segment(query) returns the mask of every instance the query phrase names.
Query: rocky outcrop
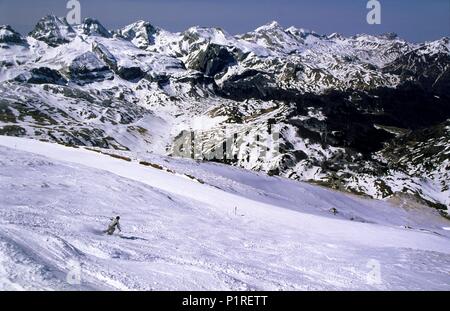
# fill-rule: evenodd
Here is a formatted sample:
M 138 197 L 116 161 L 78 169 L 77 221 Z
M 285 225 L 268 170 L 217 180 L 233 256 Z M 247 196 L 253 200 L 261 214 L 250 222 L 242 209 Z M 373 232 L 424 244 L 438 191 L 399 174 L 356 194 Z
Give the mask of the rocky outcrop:
M 110 38 L 113 36 L 112 35 L 98 20 L 90 18 L 86 18 L 80 27 L 83 34 L 88 35 L 105 37 L 106 38 Z
M 0 43 L 18 45 L 26 45 L 27 43 L 25 39 L 18 33 L 8 25 L 0 25 Z
M 34 29 L 29 35 L 34 38 L 40 41 L 47 43 L 50 47 L 55 47 L 72 41 L 76 34 L 73 28 L 69 25 L 65 19 L 61 19 L 57 17 L 52 15 L 48 15 L 40 20 L 37 24 Z
M 95 82 L 113 79 L 114 75 L 107 65 L 100 60 L 93 52 L 87 52 L 75 58 L 67 69 L 68 75 L 70 76 L 70 80 L 79 85 L 83 85 Z
M 155 36 L 157 32 L 156 28 L 148 22 L 143 21 L 139 21 L 132 24 L 120 30 L 116 31 L 116 36 L 123 38 L 130 41 L 138 47 L 142 49 L 146 49 L 147 48 L 155 43 Z

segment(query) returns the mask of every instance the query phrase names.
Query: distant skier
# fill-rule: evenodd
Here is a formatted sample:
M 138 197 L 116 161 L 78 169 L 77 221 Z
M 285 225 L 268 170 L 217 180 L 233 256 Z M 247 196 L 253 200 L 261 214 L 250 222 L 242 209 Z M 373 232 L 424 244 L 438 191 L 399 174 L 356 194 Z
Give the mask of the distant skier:
M 119 222 L 120 218 L 120 216 L 118 216 L 114 218 L 111 218 L 111 222 L 108 227 L 108 229 L 103 232 L 106 233 L 109 235 L 113 235 L 113 232 L 114 234 L 116 228 L 116 226 L 120 233 L 121 231 L 121 227 Z

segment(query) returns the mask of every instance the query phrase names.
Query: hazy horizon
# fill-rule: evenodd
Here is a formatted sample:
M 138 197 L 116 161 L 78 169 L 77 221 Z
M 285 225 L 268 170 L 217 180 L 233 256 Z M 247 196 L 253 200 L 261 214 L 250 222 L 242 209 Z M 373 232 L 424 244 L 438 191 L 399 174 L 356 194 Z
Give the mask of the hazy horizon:
M 382 5 L 382 25 L 370 25 L 365 21 L 368 12 L 366 0 L 343 0 L 339 1 L 325 0 L 320 1 L 306 0 L 291 1 L 249 0 L 244 1 L 230 0 L 226 2 L 211 0 L 154 0 L 150 1 L 138 0 L 92 0 L 88 1 L 80 0 L 82 19 L 89 17 L 96 18 L 109 30 L 120 28 L 138 20 L 146 20 L 157 26 L 173 32 L 182 31 L 192 26 L 221 27 L 231 34 L 245 33 L 274 20 L 279 22 L 284 28 L 292 26 L 308 29 L 321 34 L 330 34 L 336 32 L 348 36 L 364 33 L 375 35 L 391 32 L 397 33 L 403 39 L 414 42 L 432 41 L 450 35 L 450 1 L 446 0 L 423 1 L 419 0 L 400 0 L 380 1 Z M 17 31 L 24 35 L 31 31 L 40 18 L 49 14 L 65 17 L 68 11 L 65 0 L 42 0 L 38 1 L 20 0 L 0 0 L 0 24 L 9 24 Z

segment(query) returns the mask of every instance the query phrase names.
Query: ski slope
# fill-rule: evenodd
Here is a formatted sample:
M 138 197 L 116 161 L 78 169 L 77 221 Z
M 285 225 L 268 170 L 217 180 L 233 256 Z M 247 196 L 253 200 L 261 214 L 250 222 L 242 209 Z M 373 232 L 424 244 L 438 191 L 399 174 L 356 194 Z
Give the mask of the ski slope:
M 435 211 L 409 202 L 389 202 L 370 200 L 276 177 L 271 177 L 222 165 L 156 156 L 150 154 L 128 155 L 133 161 L 127 161 L 81 148 L 73 148 L 33 140 L 0 136 L 0 289 L 5 290 L 351 290 L 450 290 L 450 224 Z M 107 237 L 100 232 L 107 227 L 109 217 L 121 215 L 122 233 Z M 144 161 L 164 167 L 160 169 L 138 163 Z M 336 216 L 328 211 L 333 206 L 339 211 Z

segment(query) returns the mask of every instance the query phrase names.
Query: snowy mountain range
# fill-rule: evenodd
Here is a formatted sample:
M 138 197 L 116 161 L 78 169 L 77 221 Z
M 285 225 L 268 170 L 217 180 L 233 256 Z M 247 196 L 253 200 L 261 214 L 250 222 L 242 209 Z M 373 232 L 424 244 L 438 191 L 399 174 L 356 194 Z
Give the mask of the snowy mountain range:
M 358 35 L 346 37 L 339 34 L 321 35 L 311 31 L 292 27 L 285 29 L 275 21 L 243 35 L 230 35 L 224 29 L 195 27 L 179 33 L 172 33 L 142 20 L 115 31 L 108 30 L 95 19 L 87 19 L 80 25 L 71 26 L 64 19 L 47 15 L 39 21 L 34 30 L 24 37 L 9 26 L 0 26 L 0 135 L 18 136 L 73 145 L 164 155 L 182 155 L 200 160 L 217 161 L 248 169 L 314 183 L 340 190 L 377 198 L 405 197 L 441 209 L 443 216 L 450 205 L 450 40 L 446 38 L 420 44 L 406 42 L 392 33 L 380 36 Z M 274 152 L 266 137 L 276 135 L 278 152 Z M 217 152 L 226 141 L 228 146 L 223 153 Z M 193 137 L 196 145 L 186 149 L 179 146 L 193 145 Z

